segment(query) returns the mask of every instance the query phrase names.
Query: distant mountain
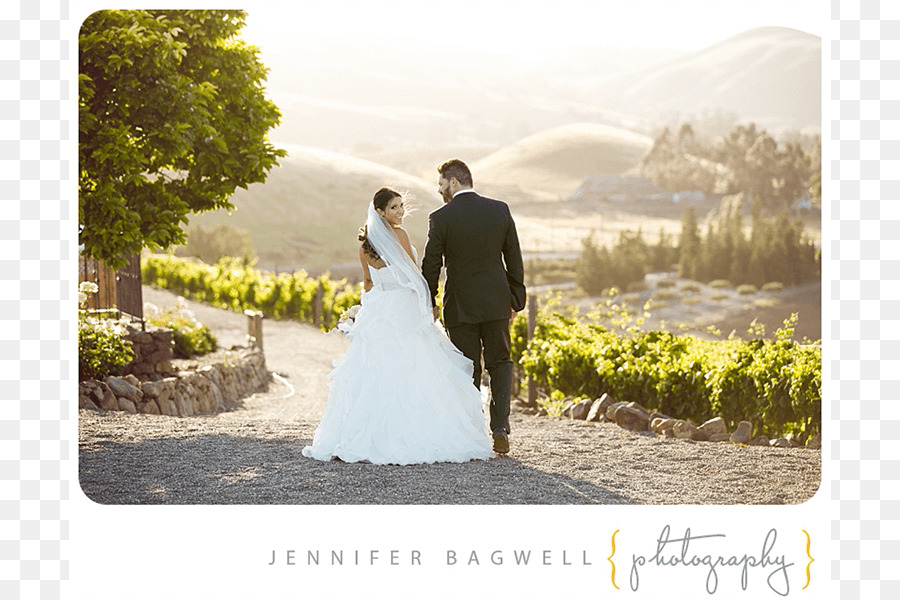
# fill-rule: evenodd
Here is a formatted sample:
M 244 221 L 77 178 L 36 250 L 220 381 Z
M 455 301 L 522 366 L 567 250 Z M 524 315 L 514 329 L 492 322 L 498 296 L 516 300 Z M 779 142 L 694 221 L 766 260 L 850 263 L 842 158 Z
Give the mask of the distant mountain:
M 533 135 L 499 150 L 471 165 L 477 188 L 489 195 L 494 194 L 514 204 L 520 201 L 556 201 L 568 199 L 569 195 L 588 175 L 618 175 L 635 168 L 652 145 L 650 138 L 624 129 L 589 123 L 579 123 L 555 128 Z
M 605 124 L 649 134 L 661 123 L 708 113 L 730 114 L 738 121 L 754 120 L 767 129 L 818 127 L 821 119 L 821 38 L 795 30 L 770 27 L 753 29 L 696 52 L 626 49 L 597 45 L 572 48 L 534 58 L 487 53 L 398 37 L 344 41 L 326 36 L 267 40 L 262 58 L 270 70 L 266 89 L 284 114 L 282 125 L 272 133 L 272 140 L 354 154 L 423 146 L 502 146 L 555 127 L 577 122 Z
M 821 120 L 821 38 L 793 29 L 778 27 L 764 27 L 746 31 L 707 48 L 637 72 L 608 80 L 598 87 L 598 93 L 609 108 L 627 110 L 642 116 L 690 115 L 708 111 L 732 112 L 740 121 L 751 120 L 769 130 L 819 128 Z
M 288 147 L 289 155 L 279 161 L 281 166 L 273 169 L 264 184 L 253 184 L 246 190 L 238 189 L 231 199 L 236 208 L 230 215 L 222 210 L 195 215 L 189 220 L 207 227 L 222 223 L 249 230 L 262 268 L 321 270 L 334 265 L 358 261 L 357 229 L 365 223 L 367 207 L 377 189 L 385 186 L 413 194 L 419 207 L 407 218 L 406 227 L 414 244 L 421 252 L 427 231 L 427 213 L 441 205 L 435 185 L 398 171 L 356 158 L 311 148 Z
M 472 169 L 476 189 L 487 195 L 493 195 L 514 206 L 526 203 L 564 200 L 587 175 L 622 173 L 635 167 L 651 144 L 650 139 L 621 129 L 596 124 L 577 124 L 552 129 L 526 138 L 479 159 L 470 160 L 466 154 L 434 149 L 424 155 L 429 156 L 434 179 L 430 181 L 369 161 L 333 152 L 289 145 L 288 154 L 269 175 L 265 183 L 251 185 L 248 190 L 238 190 L 231 199 L 236 209 L 230 214 L 222 210 L 192 216 L 190 222 L 210 227 L 223 222 L 249 231 L 262 268 L 322 270 L 337 265 L 352 265 L 357 259 L 357 229 L 364 223 L 367 206 L 376 190 L 385 185 L 414 196 L 417 209 L 408 216 L 405 226 L 419 251 L 423 249 L 427 231 L 427 214 L 442 205 L 437 189 L 435 168 L 440 160 L 456 156 L 468 161 Z

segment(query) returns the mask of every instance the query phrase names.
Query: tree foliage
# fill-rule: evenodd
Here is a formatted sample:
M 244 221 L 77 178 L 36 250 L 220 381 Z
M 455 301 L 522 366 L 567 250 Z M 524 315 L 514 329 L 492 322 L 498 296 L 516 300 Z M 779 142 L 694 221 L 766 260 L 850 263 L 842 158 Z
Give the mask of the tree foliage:
M 758 129 L 754 123 L 738 125 L 717 141 L 698 135 L 690 123 L 684 123 L 675 134 L 666 128 L 657 136 L 651 149 L 642 161 L 641 172 L 655 183 L 671 191 L 699 190 L 709 194 L 744 194 L 760 201 L 765 209 L 787 208 L 807 190 L 813 202 L 821 202 L 821 140 L 819 135 L 780 143 L 765 130 Z
M 266 134 L 282 117 L 277 107 L 265 97 L 263 85 L 267 71 L 258 58 L 258 50 L 236 37 L 244 24 L 244 11 L 204 10 L 145 11 L 141 10 L 107 10 L 94 13 L 86 19 L 79 34 L 79 238 L 86 254 L 102 259 L 115 268 L 124 265 L 126 255 L 140 251 L 143 247 L 162 248 L 185 242 L 181 227 L 189 213 L 233 207 L 228 200 L 236 188 L 263 181 L 284 151 L 273 147 Z
M 188 228 L 186 245 L 175 248 L 175 255 L 195 257 L 208 264 L 214 264 L 224 257 L 242 258 L 247 263 L 253 262 L 256 256 L 249 230 L 241 229 L 226 223 L 221 223 L 208 229 L 201 224 L 197 224 Z
M 695 225 L 691 225 L 691 215 L 687 209 L 683 218 L 681 275 L 705 282 L 722 279 L 738 284 L 750 284 L 759 287 L 769 282 L 779 282 L 786 285 L 792 285 L 820 277 L 820 255 L 814 241 L 807 235 L 800 221 L 792 221 L 784 209 L 774 218 L 762 218 L 760 204 L 758 200 L 753 205 L 749 239 L 745 232 L 741 202 L 736 202 L 715 219 L 709 219 L 704 237 L 698 239 Z M 686 239 L 691 239 L 695 249 L 691 259 L 684 245 Z

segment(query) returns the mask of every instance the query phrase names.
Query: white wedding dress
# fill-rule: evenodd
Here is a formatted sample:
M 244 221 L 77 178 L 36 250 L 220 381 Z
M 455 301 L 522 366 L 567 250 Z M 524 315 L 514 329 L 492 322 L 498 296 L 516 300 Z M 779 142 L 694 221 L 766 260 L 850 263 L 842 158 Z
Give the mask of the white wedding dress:
M 327 407 L 310 445 L 301 450 L 304 456 L 320 460 L 330 460 L 335 457 L 347 462 L 368 461 L 375 464 L 405 464 L 466 461 L 493 457 L 493 451 L 481 394 L 472 383 L 473 364 L 450 341 L 439 322 L 421 318 L 422 310 L 420 300 L 415 291 L 400 283 L 393 266 L 370 269 L 373 288 L 361 296 L 361 307 L 348 336 L 351 341 L 346 354 L 334 362 Z

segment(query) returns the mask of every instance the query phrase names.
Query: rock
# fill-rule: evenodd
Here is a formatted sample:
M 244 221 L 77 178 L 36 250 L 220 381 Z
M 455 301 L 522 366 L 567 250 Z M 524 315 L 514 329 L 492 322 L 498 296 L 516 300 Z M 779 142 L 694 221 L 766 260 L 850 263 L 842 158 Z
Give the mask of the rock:
M 548 412 L 547 411 L 545 408 L 540 408 L 537 413 L 537 416 L 541 417 L 545 417 L 548 416 Z
M 807 440 L 806 447 L 812 449 L 821 449 L 821 437 L 819 434 L 815 434 Z
M 673 426 L 673 432 L 676 438 L 681 439 L 687 439 L 695 441 L 709 441 L 709 435 L 692 424 L 683 420 L 677 420 Z
M 142 390 L 146 399 L 155 400 L 159 402 L 168 400 L 172 395 L 174 391 L 174 386 L 172 382 L 167 380 L 160 380 L 162 381 L 146 382 L 142 385 Z
M 161 361 L 156 363 L 154 368 L 157 373 L 173 374 L 176 373 L 176 370 L 170 361 Z
M 122 378 L 127 382 L 133 386 L 140 389 L 141 383 L 139 379 L 133 374 L 127 374 Z
M 662 413 L 656 412 L 651 412 L 651 413 L 649 418 L 652 424 L 653 420 L 658 418 L 663 420 L 673 418 L 668 415 Z
M 625 405 L 628 407 L 638 411 L 644 415 L 649 423 L 651 415 L 650 411 L 649 411 L 637 402 L 630 402 Z
M 101 382 L 95 390 L 95 397 L 97 400 L 97 405 L 104 410 L 119 410 L 118 402 L 116 396 L 107 384 Z
M 587 421 L 598 421 L 602 420 L 606 413 L 607 408 L 614 403 L 613 399 L 609 395 L 604 393 L 604 394 L 593 402 L 586 418 Z
M 94 402 L 91 398 L 90 394 L 82 392 L 83 393 L 79 393 L 79 409 L 98 409 L 97 405 Z
M 133 414 L 138 412 L 135 405 L 130 399 L 121 396 L 118 400 L 118 406 L 119 410 Z
M 772 447 L 785 448 L 790 447 L 790 442 L 785 438 L 777 438 L 770 441 L 769 444 Z
M 183 392 L 180 396 L 176 397 L 174 402 L 176 406 L 178 415 L 183 417 L 188 416 L 192 416 L 194 413 L 193 404 L 193 400 L 190 396 Z
M 125 379 L 113 376 L 109 376 L 106 381 L 107 384 L 117 397 L 125 397 L 133 403 L 136 404 L 142 399 L 143 393 L 140 389 L 132 385 L 127 381 Z
M 566 398 L 563 407 L 561 411 L 561 416 L 566 417 L 571 417 L 571 411 L 575 404 L 574 400 L 570 398 Z
M 652 430 L 658 434 L 665 434 L 666 431 L 672 431 L 675 424 L 678 420 L 671 418 L 662 418 L 658 417 L 652 421 L 651 426 Z
M 730 434 L 726 432 L 727 433 L 720 433 L 711 435 L 709 441 L 712 442 L 724 442 L 730 440 Z
M 668 438 L 675 438 L 675 435 L 673 429 L 664 429 L 663 432 L 663 437 Z
M 170 416 L 178 416 L 177 409 L 174 402 L 171 400 L 157 400 L 156 403 L 158 404 L 159 410 L 161 415 Z
M 619 408 L 628 404 L 627 402 L 614 402 L 608 406 L 606 410 L 606 418 L 611 422 L 615 422 L 615 413 Z
M 789 447 L 800 447 L 804 445 L 792 432 L 783 437 L 789 442 Z
M 747 444 L 751 441 L 752 425 L 749 421 L 741 421 L 738 425 L 734 433 L 731 434 L 730 439 L 731 442 L 741 444 Z
M 648 421 L 649 413 L 645 414 L 638 409 L 625 405 L 618 407 L 614 414 L 614 419 L 617 425 L 626 429 L 637 431 L 647 431 L 649 428 L 649 423 Z
M 570 415 L 572 419 L 581 420 L 585 420 L 593 405 L 593 401 L 586 399 L 577 403 L 571 408 Z
M 769 446 L 770 441 L 768 437 L 763 435 L 759 435 L 752 439 L 749 443 L 750 446 Z
M 160 408 L 155 400 L 151 400 L 142 403 L 137 406 L 138 410 L 141 414 L 150 414 L 157 415 L 161 414 Z
M 701 425 L 700 425 L 699 429 L 705 432 L 711 436 L 717 434 L 722 434 L 727 432 L 727 427 L 723 418 L 719 417 L 717 417 L 708 420 Z

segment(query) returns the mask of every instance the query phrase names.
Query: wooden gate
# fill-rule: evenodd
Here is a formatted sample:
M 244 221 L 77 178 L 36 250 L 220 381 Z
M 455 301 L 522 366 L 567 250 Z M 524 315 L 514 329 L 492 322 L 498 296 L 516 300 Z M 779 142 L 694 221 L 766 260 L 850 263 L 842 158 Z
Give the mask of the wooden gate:
M 95 283 L 98 287 L 98 292 L 94 294 L 89 294 L 86 308 L 91 311 L 105 313 L 111 312 L 126 315 L 143 323 L 143 307 L 139 256 L 135 254 L 128 257 L 128 264 L 117 272 L 113 271 L 103 260 L 83 256 L 79 256 L 79 283 L 86 281 Z

